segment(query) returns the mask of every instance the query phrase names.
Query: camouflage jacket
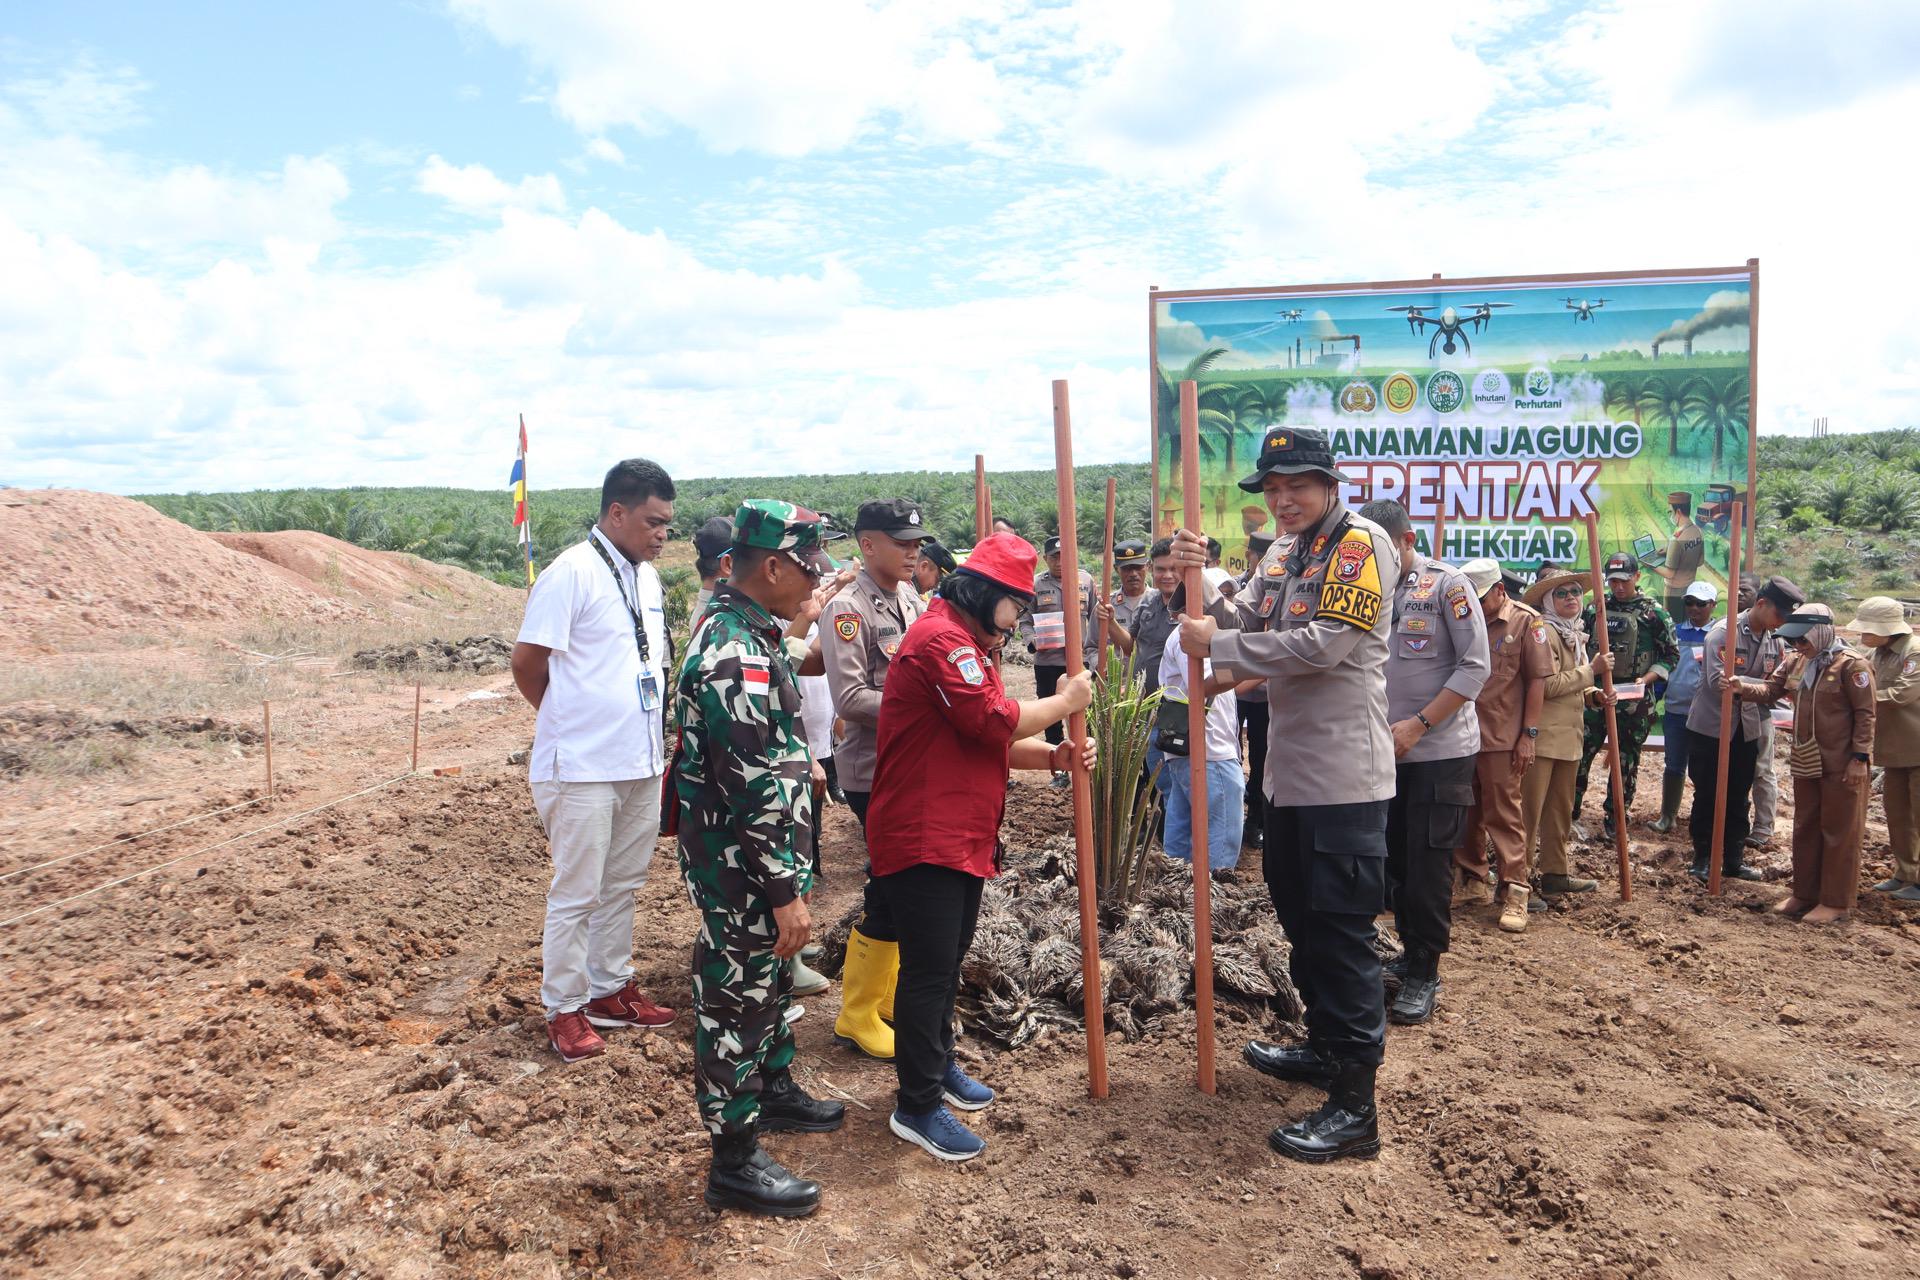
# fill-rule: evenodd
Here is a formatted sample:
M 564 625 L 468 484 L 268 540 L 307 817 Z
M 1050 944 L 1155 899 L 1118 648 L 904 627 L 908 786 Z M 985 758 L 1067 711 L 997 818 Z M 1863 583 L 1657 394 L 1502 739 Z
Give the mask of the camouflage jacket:
M 1607 602 L 1608 640 L 1614 662 L 1613 679 L 1619 682 L 1633 681 L 1649 676 L 1662 680 L 1667 680 L 1679 662 L 1679 651 L 1673 623 L 1665 608 L 1644 594 L 1636 594 L 1634 599 L 1623 604 L 1609 597 Z M 1590 602 L 1582 614 L 1582 627 L 1591 637 L 1597 612 Z
M 810 759 L 800 725 L 801 697 L 780 622 L 748 597 L 722 583 L 696 629 L 675 681 L 675 703 L 681 737 L 672 767 L 673 799 L 677 806 L 680 863 L 693 903 L 703 910 L 739 911 L 783 906 L 811 888 L 811 855 L 803 852 L 801 835 L 811 827 Z

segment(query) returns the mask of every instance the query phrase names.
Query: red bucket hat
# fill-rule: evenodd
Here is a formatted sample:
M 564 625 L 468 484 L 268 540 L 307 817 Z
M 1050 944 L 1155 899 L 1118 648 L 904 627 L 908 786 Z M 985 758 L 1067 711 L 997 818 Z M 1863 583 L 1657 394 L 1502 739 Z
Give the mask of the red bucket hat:
M 1033 598 L 1037 553 L 1031 543 L 1015 534 L 1003 532 L 989 536 L 977 543 L 957 572 L 981 578 L 1028 599 Z

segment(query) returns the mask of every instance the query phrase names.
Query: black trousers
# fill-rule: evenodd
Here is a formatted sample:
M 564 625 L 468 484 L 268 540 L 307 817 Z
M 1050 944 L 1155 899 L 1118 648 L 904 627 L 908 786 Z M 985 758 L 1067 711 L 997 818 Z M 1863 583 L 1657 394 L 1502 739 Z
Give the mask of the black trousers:
M 1269 702 L 1242 699 L 1237 702 L 1239 724 L 1246 736 L 1249 779 L 1245 793 L 1246 827 L 1264 833 L 1266 804 L 1264 794 L 1264 780 L 1269 728 Z
M 1305 1005 L 1309 1042 L 1327 1056 L 1359 1064 L 1377 1065 L 1383 1061 L 1386 1023 L 1380 961 L 1374 950 L 1374 919 L 1384 908 L 1387 800 L 1352 804 L 1267 807 L 1263 857 L 1266 880 L 1277 917 L 1291 944 L 1290 975 Z
M 1751 829 L 1751 796 L 1758 760 L 1758 741 L 1746 739 L 1736 723 L 1729 753 L 1726 814 L 1722 848 L 1722 874 L 1734 874 L 1743 863 L 1745 841 Z M 1713 818 L 1717 792 L 1720 739 L 1688 729 L 1688 773 L 1692 782 L 1693 799 L 1689 817 L 1689 829 L 1694 862 L 1705 863 L 1710 855 Z
M 1472 803 L 1476 754 L 1452 759 L 1397 764 L 1395 797 L 1388 802 L 1386 827 L 1388 891 L 1397 930 L 1412 962 L 1428 963 L 1449 949 L 1453 854 L 1461 843 Z
M 985 880 L 964 872 L 930 864 L 920 864 L 870 881 L 888 902 L 893 918 L 901 923 L 899 979 L 895 999 L 895 1061 L 898 1083 L 897 1104 L 901 1111 L 916 1115 L 931 1111 L 942 1102 L 942 1081 L 954 1051 L 954 1009 L 961 966 L 973 938 Z
M 875 941 L 893 942 L 899 939 L 891 909 L 885 898 L 877 890 L 869 859 L 866 882 L 863 891 L 863 914 L 859 929 L 862 934 Z M 865 834 L 866 820 L 871 792 L 844 790 L 849 807 L 853 810 Z
M 1065 668 L 1061 666 L 1045 666 L 1036 664 L 1034 668 L 1036 695 L 1039 699 L 1052 696 L 1057 690 L 1058 683 L 1065 675 Z M 1056 721 L 1044 730 L 1045 738 L 1050 743 L 1058 744 L 1064 740 L 1064 721 Z

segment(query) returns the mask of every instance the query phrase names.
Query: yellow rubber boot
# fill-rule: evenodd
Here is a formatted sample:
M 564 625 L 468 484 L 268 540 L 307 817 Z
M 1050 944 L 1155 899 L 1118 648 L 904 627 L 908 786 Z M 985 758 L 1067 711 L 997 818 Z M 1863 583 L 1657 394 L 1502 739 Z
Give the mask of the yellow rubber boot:
M 885 945 L 891 949 L 887 966 L 887 978 L 883 995 L 878 1006 L 878 1015 L 882 1021 L 890 1025 L 894 1022 L 895 997 L 897 991 L 899 967 L 897 943 L 885 944 L 875 943 L 875 945 Z
M 875 941 L 856 930 L 850 933 L 842 977 L 842 1007 L 834 1028 L 836 1041 L 878 1059 L 891 1060 L 895 1052 L 894 1032 L 879 1016 L 881 1001 L 887 994 L 890 974 L 898 974 L 898 943 Z

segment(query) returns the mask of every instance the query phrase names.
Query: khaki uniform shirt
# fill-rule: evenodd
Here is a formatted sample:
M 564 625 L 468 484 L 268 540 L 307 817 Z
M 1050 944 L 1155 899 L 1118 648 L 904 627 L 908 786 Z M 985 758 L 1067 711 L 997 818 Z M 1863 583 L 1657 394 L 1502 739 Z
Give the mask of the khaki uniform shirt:
M 836 713 L 845 723 L 845 731 L 832 750 L 839 783 L 844 789 L 863 792 L 871 790 L 880 704 L 888 668 L 909 627 L 925 610 L 911 581 L 903 581 L 889 594 L 863 568 L 852 585 L 833 598 L 821 623 L 825 666 Z
M 1818 745 L 1823 776 L 1841 775 L 1856 753 L 1871 756 L 1875 735 L 1875 689 L 1869 660 L 1845 648 L 1832 656 L 1810 689 L 1801 687 L 1801 676 L 1806 660 L 1791 652 L 1759 691 L 1768 704 L 1789 696 L 1794 704 L 1793 742 L 1812 740 Z
M 1112 592 L 1110 601 L 1113 618 L 1112 623 L 1113 627 L 1131 632 L 1133 619 L 1139 610 L 1146 602 L 1150 595 L 1155 594 L 1153 587 L 1149 586 L 1137 597 L 1129 599 L 1119 589 Z
M 1588 692 L 1595 684 L 1591 659 L 1584 660 L 1554 626 L 1549 623 L 1544 627 L 1554 672 L 1547 678 L 1536 751 L 1538 758 L 1554 760 L 1578 760 L 1583 756 L 1584 720 Z
M 1874 763 L 1880 766 L 1898 768 L 1920 767 L 1920 639 L 1907 635 L 1892 638 L 1888 644 L 1871 651 L 1872 667 L 1876 685 L 1876 717 Z
M 1665 594 L 1675 596 L 1683 594 L 1687 586 L 1693 583 L 1704 560 L 1704 541 L 1700 529 L 1689 520 L 1679 525 L 1668 542 L 1665 554 L 1665 563 L 1672 575 L 1666 579 Z
M 1711 627 L 1702 643 L 1703 653 L 1701 683 L 1687 715 L 1687 728 L 1692 731 L 1716 739 L 1722 736 L 1721 700 L 1727 624 L 1724 618 Z M 1786 652 L 1784 643 L 1774 631 L 1757 636 L 1748 625 L 1749 610 L 1740 614 L 1736 640 L 1736 678 L 1764 681 L 1779 664 Z M 1771 706 L 1754 701 L 1736 700 L 1741 741 L 1758 741 L 1771 715 Z
M 1079 572 L 1082 619 L 1083 661 L 1090 668 L 1096 658 L 1097 631 L 1092 608 L 1097 588 L 1090 574 L 1083 569 Z M 1067 595 L 1064 583 L 1050 572 L 1042 572 L 1035 580 L 1032 614 L 1065 612 Z M 1066 652 L 1064 648 L 1034 650 L 1035 667 L 1066 667 Z M 1034 638 L 1030 619 L 1022 622 L 1022 635 L 1029 643 Z
M 1239 629 L 1218 631 L 1210 652 L 1217 671 L 1241 678 L 1266 675 L 1271 710 L 1264 793 L 1273 804 L 1286 807 L 1363 803 L 1389 799 L 1395 792 L 1395 759 L 1388 727 L 1385 671 L 1392 621 L 1386 593 L 1401 575 L 1394 542 L 1379 527 L 1336 501 L 1321 525 L 1285 550 L 1279 542 L 1266 554 L 1248 591 L 1220 604 Z
M 1443 689 L 1452 690 L 1468 702 L 1427 731 L 1401 759 L 1402 763 L 1455 759 L 1478 753 L 1480 736 L 1473 701 L 1479 695 L 1491 669 L 1485 622 L 1474 603 L 1469 582 L 1456 568 L 1414 551 L 1395 588 L 1393 629 L 1386 671 L 1389 722 L 1411 719 Z
M 1484 618 L 1491 657 L 1491 672 L 1477 701 L 1482 752 L 1511 751 L 1521 736 L 1528 683 L 1535 680 L 1544 682 L 1552 673 L 1552 661 L 1547 644 L 1547 625 L 1536 611 L 1518 600 L 1508 599 L 1500 610 Z

